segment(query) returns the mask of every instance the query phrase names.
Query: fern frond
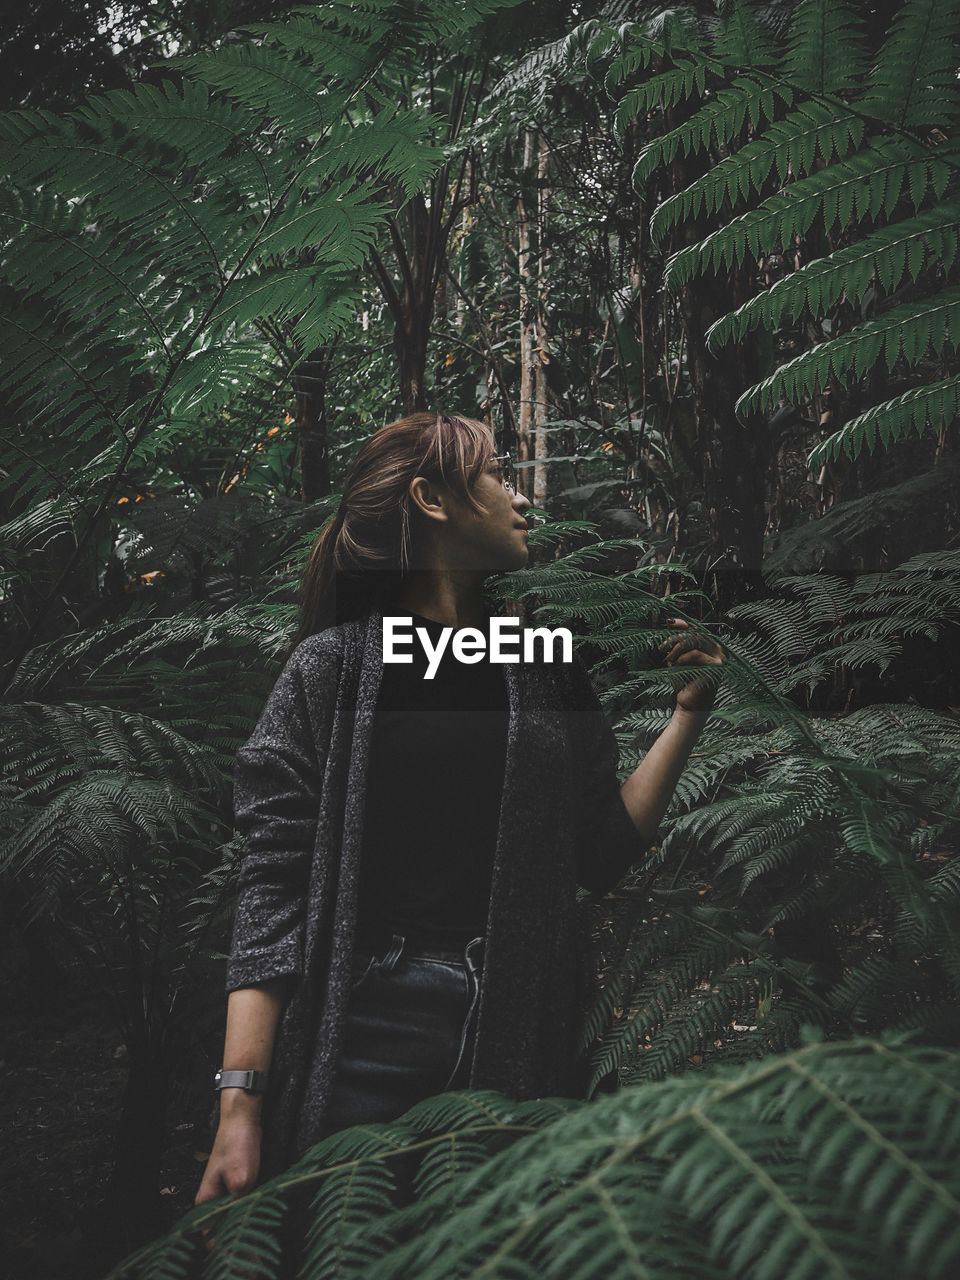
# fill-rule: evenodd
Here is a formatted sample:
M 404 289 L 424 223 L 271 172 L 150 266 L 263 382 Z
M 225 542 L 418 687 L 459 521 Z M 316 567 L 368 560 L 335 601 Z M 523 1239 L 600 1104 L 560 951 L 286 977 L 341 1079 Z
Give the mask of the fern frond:
M 186 1279 L 189 1243 L 205 1228 L 228 1250 L 238 1270 L 262 1250 L 262 1276 L 276 1276 L 274 1241 L 287 1204 L 309 1192 L 318 1211 L 333 1216 L 344 1201 L 347 1168 L 359 1193 L 371 1195 L 368 1250 L 343 1256 L 332 1272 L 330 1234 L 318 1233 L 291 1277 L 325 1274 L 356 1278 L 443 1280 L 455 1275 L 563 1276 L 565 1280 L 591 1280 L 600 1269 L 614 1280 L 669 1272 L 715 1278 L 892 1274 L 947 1278 L 960 1260 L 960 1181 L 949 1153 L 960 1138 L 960 1098 L 956 1085 L 956 1052 L 861 1040 L 805 1048 L 733 1069 L 715 1068 L 659 1083 L 638 1085 L 588 1104 L 566 1103 L 551 1116 L 542 1103 L 493 1105 L 494 1094 L 474 1095 L 500 1114 L 478 1124 L 476 1115 L 445 1131 L 437 1124 L 426 1137 L 430 1107 L 446 1105 L 444 1097 L 420 1105 L 420 1128 L 401 1121 L 381 1128 L 387 1141 L 371 1145 L 369 1130 L 352 1130 L 317 1146 L 291 1170 L 235 1202 L 220 1200 L 193 1210 L 171 1233 L 116 1268 L 110 1280 Z M 488 1159 L 467 1173 L 438 1178 L 415 1204 L 386 1211 L 372 1208 L 383 1165 L 443 1148 L 451 1139 L 490 1144 Z M 196 1275 L 221 1275 L 223 1263 L 198 1249 Z
M 774 168 L 781 186 L 791 175 L 796 179 L 812 170 L 819 156 L 828 164 L 843 159 L 863 141 L 864 121 L 852 116 L 838 116 L 818 103 L 802 103 L 782 120 L 771 123 L 761 137 L 747 143 L 675 195 L 657 205 L 650 223 L 651 237 L 656 244 L 669 228 L 704 211 L 711 213 L 719 211 L 726 199 L 733 207 L 753 190 L 758 196 Z M 930 169 L 939 176 L 941 168 Z
M 691 65 L 705 61 L 708 69 L 724 75 L 725 67 L 721 60 L 713 57 L 708 48 L 709 42 L 703 26 L 687 6 L 671 6 L 638 20 L 620 25 L 615 31 L 616 51 L 605 77 L 605 87 L 609 94 L 619 84 L 648 67 L 653 57 L 666 55 L 678 63 L 685 62 Z M 601 29 L 596 38 L 596 47 L 601 54 L 610 49 L 611 37 L 609 29 Z
M 862 39 L 863 17 L 847 3 L 836 4 L 826 0 L 803 0 L 793 17 L 789 46 L 781 67 L 781 74 L 790 82 L 813 94 L 839 94 L 855 91 L 868 66 Z
M 805 398 L 822 392 L 831 376 L 843 382 L 862 377 L 882 362 L 891 372 L 900 358 L 912 366 L 932 352 L 940 357 L 946 346 L 960 347 L 960 286 L 943 290 L 928 300 L 901 304 L 884 313 L 881 318 L 869 321 L 842 335 L 820 344 L 783 365 L 772 375 L 743 394 L 737 402 L 736 411 L 742 415 L 756 408 L 773 406 L 781 398 L 800 404 Z
M 960 615 L 960 564 L 955 551 L 921 554 L 883 574 L 860 575 L 852 584 L 828 574 L 795 575 L 772 580 L 777 587 L 794 593 L 794 599 L 745 603 L 730 610 L 731 618 L 749 621 L 768 638 L 767 649 L 775 651 L 783 665 L 776 687 L 786 691 L 806 681 L 811 690 L 840 664 L 851 666 L 876 665 L 882 670 L 902 651 L 904 636 L 923 635 L 936 640 Z
M 806 463 L 812 469 L 844 453 L 850 457 L 857 457 L 866 448 L 870 453 L 879 444 L 887 447 L 893 442 L 911 434 L 921 435 L 928 430 L 938 431 L 952 424 L 956 418 L 960 399 L 960 376 L 931 385 L 915 388 L 893 399 L 875 406 L 848 421 L 844 426 L 811 451 Z
M 936 172 L 923 161 L 912 163 L 903 158 L 903 143 L 880 144 L 787 187 L 755 210 L 739 215 L 695 245 L 678 251 L 669 258 L 664 279 L 673 292 L 705 270 L 718 271 L 744 262 L 748 254 L 756 257 L 808 231 L 813 221 L 824 209 L 832 222 L 849 214 L 840 197 L 859 202 L 872 218 L 893 207 L 887 196 L 899 190 L 906 178 Z M 875 273 L 885 291 L 893 292 L 905 278 L 916 280 L 927 262 L 942 260 L 948 269 L 956 255 L 957 205 L 947 202 L 907 220 L 873 231 L 861 242 L 803 266 L 716 322 L 708 334 L 712 349 L 762 323 L 774 328 L 787 313 L 798 317 L 804 305 L 817 316 L 844 292 L 848 300 L 859 300 Z
M 743 69 L 771 64 L 776 61 L 776 52 L 771 30 L 768 25 L 766 10 L 755 0 L 732 0 L 725 6 L 724 21 L 718 32 L 715 46 L 717 55 L 729 66 Z
M 572 67 L 581 60 L 582 40 L 581 28 L 538 47 L 525 56 L 493 85 L 486 99 L 490 106 L 519 102 L 527 112 L 542 105 L 548 92 L 562 73 L 569 73 Z
M 861 102 L 861 109 L 879 120 L 890 122 L 901 128 L 918 129 L 955 122 L 958 117 L 956 85 L 956 50 L 960 35 L 960 13 L 953 4 L 942 5 L 933 0 L 907 0 L 895 14 Z
M 789 90 L 756 82 L 747 75 L 734 86 L 718 89 L 714 99 L 704 104 L 691 119 L 646 145 L 641 152 L 631 179 L 636 190 L 642 192 L 645 184 L 655 171 L 672 162 L 681 151 L 685 157 L 708 149 L 711 145 L 723 146 L 739 136 L 747 122 L 755 128 L 765 121 L 773 123 L 778 103 L 792 105 L 793 97 Z M 620 109 L 624 120 L 635 99 L 631 96 Z
M 391 191 L 401 199 L 420 188 L 444 157 L 431 143 L 431 124 L 424 111 L 403 112 L 383 101 L 370 81 L 375 70 L 419 32 L 467 31 L 500 5 L 492 0 L 464 11 L 445 0 L 433 0 L 414 14 L 387 0 L 358 8 L 326 5 L 204 55 L 179 60 L 180 80 L 99 95 L 62 120 L 42 112 L 11 112 L 0 123 L 0 158 L 9 176 L 0 205 L 0 252 L 6 289 L 0 308 L 5 400 L 17 418 L 44 420 L 52 438 L 70 442 L 36 467 L 30 501 L 57 519 L 76 519 L 80 530 L 103 515 L 101 493 L 150 449 L 147 439 L 167 423 L 224 405 L 270 364 L 273 346 L 298 340 L 306 350 L 331 337 L 352 315 L 357 271 L 386 215 Z M 20 508 L 16 518 L 34 526 L 40 512 Z
M 707 67 L 702 61 L 690 61 L 667 69 L 642 81 L 624 93 L 620 99 L 614 119 L 615 135 L 622 141 L 625 128 L 637 118 L 648 116 L 658 108 L 669 109 L 696 93 L 703 95 L 706 87 Z M 646 165 L 637 180 L 641 185 L 654 169 Z M 678 134 L 676 139 L 677 145 L 683 145 L 686 136 Z M 673 143 L 666 143 L 668 151 Z
M 715 352 L 730 339 L 742 340 L 751 330 L 762 325 L 775 329 L 786 314 L 798 318 L 806 309 L 812 316 L 820 316 L 843 295 L 850 303 L 859 302 L 875 277 L 885 291 L 891 293 L 906 279 L 916 280 L 930 263 L 941 261 L 947 271 L 956 259 L 958 239 L 955 231 L 960 222 L 960 206 L 947 200 L 938 207 L 901 222 L 878 229 L 859 242 L 809 263 L 715 322 L 708 333 L 708 343 Z M 693 250 L 679 251 L 689 255 L 671 278 L 671 287 L 679 287 L 694 272 L 701 250 L 699 245 Z M 715 257 L 720 243 L 734 244 L 736 237 L 726 237 L 726 227 L 713 234 L 720 238 L 703 254 Z M 679 260 L 679 253 L 670 262 Z

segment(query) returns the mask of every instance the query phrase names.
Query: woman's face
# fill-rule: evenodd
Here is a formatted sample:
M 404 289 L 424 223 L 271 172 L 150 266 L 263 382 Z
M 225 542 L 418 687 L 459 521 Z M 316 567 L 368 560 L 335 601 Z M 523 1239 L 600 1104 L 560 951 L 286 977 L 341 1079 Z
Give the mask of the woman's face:
M 504 487 L 502 469 L 491 456 L 473 484 L 472 495 L 484 510 L 476 511 L 454 494 L 450 493 L 449 516 L 444 536 L 445 549 L 450 553 L 454 567 L 499 572 L 525 567 L 528 561 L 527 530 L 524 514 L 530 504 L 525 495 L 512 493 Z

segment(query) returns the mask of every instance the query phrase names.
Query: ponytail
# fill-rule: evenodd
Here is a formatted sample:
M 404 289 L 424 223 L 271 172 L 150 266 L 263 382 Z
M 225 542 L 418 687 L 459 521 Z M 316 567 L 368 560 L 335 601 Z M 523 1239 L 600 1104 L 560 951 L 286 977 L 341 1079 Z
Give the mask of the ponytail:
M 480 508 L 470 488 L 494 452 L 493 430 L 480 420 L 417 413 L 380 428 L 363 444 L 349 472 L 338 511 L 324 525 L 307 558 L 299 585 L 299 622 L 288 653 L 309 636 L 337 624 L 367 615 L 374 607 L 386 611 L 402 589 L 410 571 L 418 530 L 414 503 L 409 493 L 410 482 L 418 475 L 443 480 L 475 510 Z

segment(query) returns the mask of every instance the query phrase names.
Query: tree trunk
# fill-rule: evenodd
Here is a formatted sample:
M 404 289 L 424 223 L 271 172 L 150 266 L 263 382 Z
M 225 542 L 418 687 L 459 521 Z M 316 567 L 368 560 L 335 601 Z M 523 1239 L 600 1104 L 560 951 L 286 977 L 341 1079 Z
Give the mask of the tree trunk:
M 397 359 L 403 415 L 426 410 L 425 375 L 429 329 L 432 316 L 433 298 L 426 299 L 414 292 L 404 289 L 401 296 L 402 316 L 394 321 L 394 346 Z
M 429 334 L 433 318 L 438 281 L 446 260 L 446 239 L 438 213 L 433 207 L 433 200 L 445 199 L 445 188 L 432 192 L 429 208 L 422 193 L 410 201 L 403 212 L 403 236 L 398 223 L 393 225 L 392 231 L 400 272 L 399 284 L 392 282 L 382 262 L 375 257 L 383 291 L 393 319 L 393 341 L 397 362 L 403 415 L 427 410 L 425 383 Z
M 549 161 L 549 146 L 542 132 L 539 139 L 537 198 L 537 344 L 534 368 L 534 453 L 535 461 L 532 499 L 534 506 L 545 507 L 548 494 L 549 469 L 546 464 L 549 437 L 546 428 L 548 414 L 547 391 L 548 338 L 547 299 L 548 288 L 547 235 L 549 193 L 546 184 Z
M 393 321 L 393 341 L 397 362 L 403 414 L 426 410 L 426 368 L 430 330 L 434 315 L 437 289 L 446 269 L 449 239 L 460 213 L 477 200 L 476 184 L 477 168 L 472 150 L 458 160 L 445 163 L 430 181 L 426 192 L 401 202 L 403 211 L 388 222 L 397 271 L 372 247 L 369 260 Z M 431 107 L 438 118 L 447 113 L 446 145 L 454 145 L 464 127 L 473 123 L 483 90 L 485 69 L 479 74 L 474 55 L 446 59 L 443 64 L 427 64 L 427 80 Z
M 748 341 L 725 352 L 722 360 L 707 352 L 705 334 L 718 315 L 739 305 L 733 281 L 699 278 L 681 291 L 680 307 L 685 323 L 689 371 L 694 395 L 698 449 L 708 530 L 707 569 L 713 580 L 718 607 L 723 610 L 759 589 L 766 515 L 765 497 L 768 445 L 766 424 L 762 414 L 752 413 L 745 426 L 738 420 L 733 407 L 743 390 L 757 380 L 754 348 Z
M 517 258 L 519 282 L 521 379 L 517 447 L 518 463 L 529 462 L 532 453 L 531 442 L 536 381 L 535 363 L 536 309 L 531 299 L 530 270 L 531 251 L 530 234 L 530 218 L 527 203 L 527 184 L 532 162 L 535 135 L 533 129 L 526 129 L 518 201 L 518 254 Z M 530 479 L 528 468 L 518 471 L 518 486 L 529 496 Z
M 707 351 L 706 332 L 718 316 L 741 305 L 754 292 L 749 266 L 737 265 L 721 276 L 699 275 L 682 288 L 677 302 L 684 324 L 688 369 L 693 393 L 697 443 L 708 535 L 706 569 L 712 579 L 718 607 L 722 610 L 762 589 L 761 570 L 767 513 L 766 498 L 768 435 L 765 418 L 760 412 L 751 415 L 744 426 L 733 409 L 742 391 L 759 379 L 756 338 L 729 345 L 718 358 Z M 680 191 L 707 169 L 712 160 L 703 154 L 692 161 L 678 157 L 670 166 L 671 191 Z M 687 221 L 675 234 L 676 247 L 701 240 L 710 228 L 703 215 Z M 678 112 L 669 112 L 667 123 L 671 128 L 680 123 Z
M 329 494 L 331 486 L 325 396 L 325 391 L 329 353 L 323 348 L 315 348 L 297 367 L 294 377 L 294 388 L 296 397 L 295 424 L 298 439 L 301 495 L 304 504 L 311 503 Z

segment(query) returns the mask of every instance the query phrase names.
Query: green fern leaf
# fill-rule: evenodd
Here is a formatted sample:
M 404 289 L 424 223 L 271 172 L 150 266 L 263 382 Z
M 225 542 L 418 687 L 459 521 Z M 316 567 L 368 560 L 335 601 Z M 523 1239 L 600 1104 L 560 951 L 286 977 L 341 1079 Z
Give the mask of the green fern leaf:
M 957 416 L 960 399 L 960 376 L 909 391 L 891 400 L 875 406 L 852 419 L 813 450 L 806 463 L 812 469 L 843 453 L 855 458 L 866 448 L 870 453 L 878 443 L 886 447 L 909 434 L 921 435 L 928 429 L 939 431 L 952 424 Z
M 785 315 L 799 316 L 805 309 L 817 317 L 836 303 L 842 293 L 849 302 L 859 302 L 875 275 L 888 293 L 894 291 L 905 278 L 916 279 L 926 263 L 941 261 L 948 270 L 956 258 L 958 239 L 955 231 L 960 222 L 960 206 L 947 202 L 934 209 L 871 233 L 864 240 L 809 263 L 717 321 L 708 332 L 709 347 L 715 352 L 731 339 L 740 341 L 753 329 L 762 325 L 773 328 L 779 325 Z M 688 258 L 670 275 L 671 288 L 677 288 L 696 267 L 692 258 Z
M 790 241 L 793 236 L 806 236 L 815 218 L 821 215 L 828 230 L 848 213 L 844 199 L 852 202 L 858 220 L 876 219 L 881 212 L 888 216 L 895 209 L 905 179 L 918 169 L 923 192 L 932 178 L 932 169 L 924 160 L 907 158 L 916 154 L 913 144 L 899 140 L 883 141 L 804 179 L 799 180 L 768 199 L 756 210 L 746 212 L 715 231 L 695 246 L 678 251 L 669 261 L 664 277 L 672 290 L 707 268 L 716 272 L 744 261 L 748 252 L 756 258 Z M 906 242 L 913 225 L 899 224 L 903 238 L 891 235 L 891 227 L 869 237 L 868 244 L 878 237 L 886 252 L 876 263 L 884 287 L 893 290 L 905 272 Z M 798 280 L 799 272 L 781 281 L 767 294 Z M 828 261 L 836 262 L 844 251 L 833 254 Z M 932 219 L 932 227 L 942 224 Z
M 369 1253 L 348 1259 L 332 1274 L 352 1278 L 442 1280 L 455 1275 L 563 1276 L 565 1280 L 591 1280 L 599 1271 L 615 1280 L 670 1271 L 709 1279 L 752 1275 L 759 1279 L 880 1274 L 949 1276 L 960 1258 L 960 1206 L 955 1163 L 943 1156 L 960 1140 L 960 1102 L 955 1085 L 957 1053 L 862 1040 L 807 1048 L 734 1069 L 717 1069 L 623 1090 L 619 1095 L 545 1114 L 542 1103 L 499 1105 L 490 1156 L 462 1179 L 462 1194 L 454 1202 L 442 1180 L 413 1205 L 371 1215 Z M 376 1166 L 411 1158 L 451 1140 L 483 1141 L 483 1127 L 468 1117 L 446 1132 L 436 1125 L 428 1137 L 401 1120 L 382 1130 L 392 1149 L 369 1147 L 361 1130 L 346 1131 L 335 1147 L 320 1143 L 292 1170 L 236 1202 L 220 1201 L 194 1210 L 163 1238 L 117 1268 L 111 1280 L 187 1276 L 190 1252 L 183 1246 L 203 1228 L 212 1233 L 238 1271 L 262 1248 L 259 1275 L 276 1276 L 275 1234 L 281 1229 L 284 1204 L 311 1188 L 319 1206 L 328 1187 L 331 1206 L 341 1201 L 343 1184 L 336 1171 L 350 1166 L 356 1186 L 373 1188 L 382 1175 Z M 223 1261 L 197 1251 L 198 1275 L 223 1275 Z M 295 1276 L 322 1274 L 307 1253 Z M 421 1106 L 421 1116 L 446 1103 L 442 1097 Z M 493 1110 L 493 1094 L 477 1095 Z
M 907 0 L 896 13 L 860 105 L 862 110 L 880 120 L 890 122 L 901 128 L 923 128 L 955 122 L 958 117 L 956 85 L 956 52 L 960 34 L 960 11 L 952 4 L 942 5 L 933 0 Z
M 715 48 L 717 56 L 729 65 L 740 69 L 768 65 L 776 61 L 775 45 L 766 22 L 766 13 L 755 0 L 731 0 L 725 5 L 724 22 L 718 34 Z
M 786 183 L 788 174 L 798 178 L 809 171 L 818 155 L 828 162 L 842 159 L 862 141 L 864 125 L 857 117 L 839 116 L 819 104 L 802 104 L 784 119 L 771 124 L 761 137 L 749 142 L 711 168 L 709 172 L 657 206 L 650 223 L 651 238 L 657 243 L 669 227 L 698 213 L 702 207 L 710 212 L 719 210 L 724 196 L 734 204 L 737 194 L 745 198 L 751 189 L 759 195 L 773 168 L 781 184 Z M 855 189 L 855 183 L 842 183 L 837 187 L 838 219 L 845 226 L 851 216 Z M 850 204 L 844 216 L 844 204 L 847 200 Z
M 680 151 L 685 156 L 703 151 L 712 144 L 722 147 L 738 136 L 747 120 L 756 128 L 762 119 L 772 121 L 778 102 L 792 103 L 792 95 L 788 89 L 778 87 L 775 91 L 745 76 L 735 87 L 718 89 L 715 100 L 707 103 L 690 119 L 667 134 L 648 144 L 641 152 L 634 170 L 632 179 L 635 189 L 642 192 L 645 184 L 653 172 L 673 161 Z
M 737 414 L 744 415 L 755 409 L 786 400 L 798 403 L 823 391 L 831 375 L 842 382 L 862 378 L 882 360 L 890 372 L 901 357 L 910 365 L 915 365 L 930 352 L 940 356 L 948 344 L 953 348 L 960 340 L 960 287 L 946 288 L 924 303 L 905 303 L 886 311 L 880 319 L 869 321 L 836 338 L 820 344 L 783 365 L 771 376 L 742 395 L 736 405 Z
M 780 72 L 789 81 L 816 95 L 845 93 L 855 90 L 868 65 L 862 42 L 863 18 L 848 4 L 837 4 L 824 0 L 805 0 L 798 5 L 792 24 L 789 47 Z

